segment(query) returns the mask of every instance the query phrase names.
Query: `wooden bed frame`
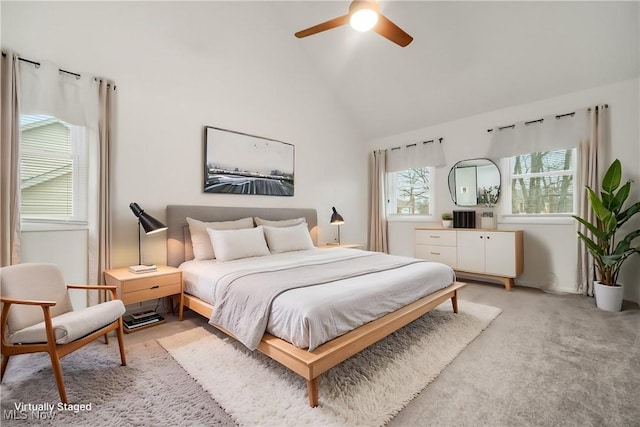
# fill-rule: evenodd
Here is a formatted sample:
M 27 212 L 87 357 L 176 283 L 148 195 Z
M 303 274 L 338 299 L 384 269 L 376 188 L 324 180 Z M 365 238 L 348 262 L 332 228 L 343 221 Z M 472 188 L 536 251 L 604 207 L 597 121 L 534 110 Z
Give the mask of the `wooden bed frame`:
M 311 351 L 298 348 L 284 340 L 265 333 L 259 345 L 258 350 L 306 379 L 309 403 L 313 407 L 318 406 L 318 379 L 321 374 L 425 314 L 447 300 L 451 299 L 454 313 L 458 313 L 457 291 L 466 284 L 454 281 L 451 285 L 332 340 Z M 315 229 L 317 224 L 316 210 L 281 208 L 240 208 L 200 206 L 168 205 L 167 209 L 168 235 L 167 245 L 168 251 L 168 265 L 177 266 L 190 256 L 191 247 L 186 216 L 204 221 L 224 221 L 253 216 L 275 220 L 305 216 L 309 225 L 313 241 L 317 244 Z M 181 308 L 186 307 L 209 319 L 213 310 L 213 306 L 196 297 L 182 293 L 180 300 Z M 232 337 L 231 333 L 222 328 L 217 328 Z

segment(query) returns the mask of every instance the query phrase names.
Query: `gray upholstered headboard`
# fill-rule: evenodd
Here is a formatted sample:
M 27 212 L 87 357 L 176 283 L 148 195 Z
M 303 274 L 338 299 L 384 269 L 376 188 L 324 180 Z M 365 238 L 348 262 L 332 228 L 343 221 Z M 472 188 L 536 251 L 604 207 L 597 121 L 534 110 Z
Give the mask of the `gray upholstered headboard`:
M 193 258 L 188 224 L 185 217 L 189 217 L 205 222 L 234 220 L 247 217 L 258 217 L 270 220 L 278 220 L 305 217 L 308 225 L 313 243 L 317 245 L 317 213 L 315 209 L 293 208 L 272 208 L 238 207 L 202 206 L 186 205 L 167 205 L 166 212 L 168 229 L 167 234 L 167 265 L 176 267 L 186 260 Z

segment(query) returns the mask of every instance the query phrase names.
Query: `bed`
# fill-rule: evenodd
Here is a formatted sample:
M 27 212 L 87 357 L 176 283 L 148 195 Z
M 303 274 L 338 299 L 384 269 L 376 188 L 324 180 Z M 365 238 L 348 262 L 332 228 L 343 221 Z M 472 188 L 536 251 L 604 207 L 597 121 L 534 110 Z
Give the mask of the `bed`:
M 240 288 L 243 279 L 249 286 L 264 275 L 263 283 L 282 282 L 287 280 L 273 280 L 273 274 L 281 274 L 280 269 L 293 274 L 299 263 L 311 265 L 311 269 L 324 276 L 313 279 L 320 283 L 313 286 L 299 284 L 297 288 L 278 294 L 269 306 L 272 313 L 264 322 L 264 332 L 256 327 L 252 337 L 246 337 L 244 329 L 234 330 L 218 317 L 215 327 L 237 339 L 250 348 L 256 349 L 305 378 L 310 406 L 318 406 L 318 378 L 324 372 L 418 318 L 448 299 L 452 301 L 453 309 L 457 314 L 457 291 L 465 284 L 455 281 L 452 270 L 439 264 L 350 249 L 311 249 L 292 253 L 283 253 L 222 263 L 214 261 L 192 261 L 194 254 L 188 219 L 209 222 L 221 222 L 257 217 L 277 221 L 303 217 L 312 243 L 317 245 L 317 215 L 314 209 L 280 208 L 259 208 L 168 205 L 167 210 L 167 259 L 169 265 L 183 269 L 185 280 L 185 290 L 180 297 L 180 314 L 185 306 L 210 320 L 226 306 L 234 304 L 233 299 L 225 300 L 220 292 L 207 294 L 206 288 L 198 287 L 198 283 L 207 283 L 210 279 L 207 275 L 226 278 L 230 276 L 237 280 L 233 286 Z M 277 319 L 294 319 L 292 314 L 279 315 L 278 308 L 291 303 L 286 300 L 304 301 L 301 295 L 309 294 L 309 300 L 318 299 L 316 292 L 325 287 L 341 294 L 335 299 L 342 301 L 361 325 L 348 331 L 337 321 L 328 322 L 334 327 L 330 332 L 318 334 L 314 332 L 296 342 L 296 332 L 287 337 L 285 328 L 278 329 Z M 415 278 L 428 264 L 436 270 L 438 278 L 431 288 L 425 288 L 418 297 L 407 296 L 408 292 L 401 292 L 393 308 L 385 307 L 382 316 L 370 313 L 356 313 L 355 307 L 370 307 L 348 298 L 357 294 L 357 298 L 366 298 L 361 293 L 372 292 L 374 299 L 386 301 L 375 293 L 378 285 L 385 286 L 396 277 L 407 275 Z M 343 272 L 355 268 L 372 269 L 365 274 L 347 274 Z M 323 320 L 326 316 L 320 309 L 316 317 Z M 247 329 L 253 331 L 255 326 L 251 324 Z M 358 292 L 346 292 L 355 288 Z M 297 325 L 297 319 L 290 324 Z

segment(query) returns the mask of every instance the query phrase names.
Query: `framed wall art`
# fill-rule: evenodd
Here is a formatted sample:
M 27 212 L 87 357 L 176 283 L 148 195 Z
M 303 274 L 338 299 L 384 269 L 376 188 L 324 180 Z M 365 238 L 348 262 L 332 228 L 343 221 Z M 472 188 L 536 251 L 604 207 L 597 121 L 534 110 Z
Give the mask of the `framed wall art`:
M 270 139 L 218 128 L 205 126 L 204 192 L 211 193 L 245 194 L 279 196 L 294 196 L 294 172 L 295 154 L 294 145 Z

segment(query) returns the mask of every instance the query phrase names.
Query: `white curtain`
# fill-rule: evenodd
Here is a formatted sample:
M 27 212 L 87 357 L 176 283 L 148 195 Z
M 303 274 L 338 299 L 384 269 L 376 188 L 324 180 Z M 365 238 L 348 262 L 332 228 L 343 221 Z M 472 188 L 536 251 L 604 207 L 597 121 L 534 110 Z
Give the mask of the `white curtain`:
M 436 140 L 434 141 L 422 142 L 399 147 L 395 147 L 387 150 L 387 165 L 386 172 L 396 172 L 413 168 L 445 166 L 446 162 L 441 142 Z
M 574 148 L 578 150 L 578 166 L 576 187 L 577 191 L 578 215 L 594 223 L 594 218 L 584 186 L 589 185 L 594 191 L 599 192 L 600 166 L 603 162 L 603 152 L 608 145 L 609 131 L 608 108 L 604 107 L 586 108 L 578 110 L 573 115 L 549 116 L 534 122 L 519 122 L 514 125 L 502 128 L 497 127 L 492 130 L 491 141 L 488 157 L 501 158 L 535 152 Z M 594 264 L 583 242 L 576 236 L 578 260 L 576 273 L 577 281 L 576 288 L 579 293 L 593 296 Z M 587 229 L 576 221 L 576 229 L 588 235 Z
M 45 61 L 37 65 L 23 61 L 19 64 L 21 81 L 21 113 L 50 115 L 72 124 L 84 127 L 90 156 L 88 192 L 89 235 L 88 242 L 89 252 L 87 260 L 87 284 L 104 284 L 103 270 L 110 267 L 110 240 L 111 236 L 110 199 L 110 158 L 115 89 L 113 82 L 108 81 L 84 74 L 76 75 L 61 71 L 57 65 Z M 89 294 L 89 305 L 98 302 L 93 292 Z
M 602 166 L 604 162 L 604 151 L 609 142 L 609 125 L 608 108 L 595 106 L 589 110 L 589 138 L 582 140 L 578 147 L 580 163 L 577 186 L 578 192 L 578 211 L 577 215 L 591 223 L 596 223 L 596 217 L 591 208 L 585 187 L 589 185 L 598 195 L 600 191 L 600 179 Z M 593 297 L 593 283 L 595 279 L 594 262 L 585 245 L 581 239 L 577 239 L 578 257 L 576 274 L 577 278 L 576 288 L 578 292 Z M 576 221 L 576 230 L 588 235 L 591 233 L 584 226 Z
M 39 66 L 22 60 L 19 64 L 20 68 L 21 90 L 20 95 L 21 99 L 20 114 L 37 114 L 50 115 L 72 124 L 97 129 L 98 111 L 98 96 L 97 83 L 93 77 L 85 75 L 78 76 L 60 71 L 58 66 L 47 62 L 42 62 Z
M 387 150 L 377 150 L 372 152 L 370 156 L 369 169 L 370 180 L 369 189 L 369 198 L 370 206 L 368 240 L 368 250 L 388 253 L 388 247 L 387 228 L 385 187 L 387 163 Z
M 490 146 L 487 158 L 504 158 L 522 154 L 571 148 L 575 148 L 581 140 L 586 140 L 589 136 L 589 110 L 585 108 L 576 111 L 573 115 L 559 116 L 552 115 L 533 122 L 520 122 L 507 127 L 497 127 L 492 129 Z
M 0 267 L 20 263 L 20 194 L 19 151 L 20 128 L 19 121 L 19 90 L 20 84 L 18 68 L 19 57 L 10 51 L 2 53 L 0 71 L 0 246 Z

